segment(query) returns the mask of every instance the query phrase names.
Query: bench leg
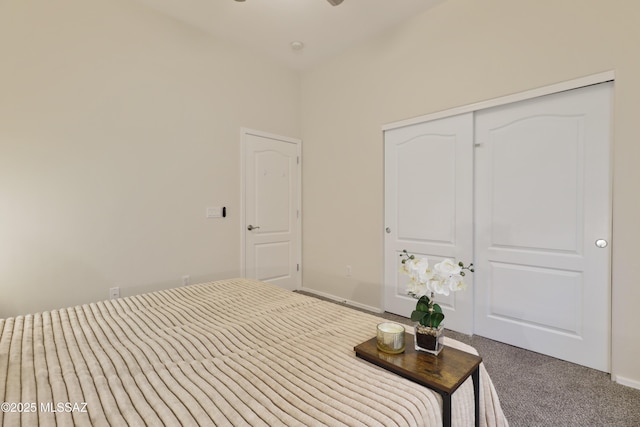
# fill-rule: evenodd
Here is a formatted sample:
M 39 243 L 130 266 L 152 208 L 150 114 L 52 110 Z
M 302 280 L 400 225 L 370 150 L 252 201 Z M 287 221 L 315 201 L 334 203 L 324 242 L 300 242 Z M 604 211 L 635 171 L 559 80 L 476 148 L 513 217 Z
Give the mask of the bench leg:
M 474 391 L 475 415 L 475 427 L 479 427 L 479 400 L 479 365 L 472 373 L 472 379 Z
M 441 393 L 441 394 L 443 401 L 443 427 L 451 427 L 451 394 L 445 393 Z

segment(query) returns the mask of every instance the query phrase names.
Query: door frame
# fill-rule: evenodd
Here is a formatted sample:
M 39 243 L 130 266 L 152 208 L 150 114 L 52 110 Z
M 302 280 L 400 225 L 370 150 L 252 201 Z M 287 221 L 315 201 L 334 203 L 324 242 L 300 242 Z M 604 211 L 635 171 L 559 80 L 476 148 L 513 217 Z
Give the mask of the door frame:
M 615 72 L 613 70 L 566 81 L 526 91 L 458 107 L 445 110 L 405 120 L 389 123 L 382 126 L 382 132 L 410 125 L 433 120 L 494 107 L 513 103 L 552 94 L 610 81 L 615 81 Z
M 297 202 L 298 221 L 296 222 L 297 246 L 297 252 L 296 257 L 298 268 L 298 272 L 296 284 L 296 289 L 300 289 L 302 284 L 302 223 L 302 160 L 301 148 L 302 140 L 295 138 L 282 136 L 248 128 L 242 127 L 240 131 L 241 154 L 240 177 L 241 188 L 240 195 L 240 235 L 241 239 L 240 250 L 240 271 L 241 277 L 246 277 L 246 205 L 245 201 L 246 193 L 246 164 L 247 144 L 246 140 L 248 135 L 277 140 L 289 143 L 295 144 L 297 148 L 297 168 L 298 182 L 296 194 Z

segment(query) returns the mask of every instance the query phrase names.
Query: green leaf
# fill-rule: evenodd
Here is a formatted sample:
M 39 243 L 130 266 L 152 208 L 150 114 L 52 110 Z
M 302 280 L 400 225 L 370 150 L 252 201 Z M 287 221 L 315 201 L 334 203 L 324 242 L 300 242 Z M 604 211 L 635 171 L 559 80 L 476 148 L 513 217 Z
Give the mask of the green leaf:
M 430 300 L 428 296 L 427 295 L 423 295 L 418 301 L 418 303 L 423 303 L 428 305 L 430 302 Z
M 438 304 L 434 304 L 433 306 L 434 310 L 434 313 L 443 313 L 442 309 L 441 308 Z
M 437 328 L 444 319 L 444 314 L 440 313 L 434 313 L 432 314 L 428 314 L 421 319 L 420 322 L 421 325 L 429 327 L 435 327 Z
M 429 305 L 421 301 L 418 301 L 417 305 L 416 303 L 416 311 L 427 312 L 428 312 L 429 306 Z
M 423 319 L 428 313 L 416 310 L 411 313 L 411 320 L 414 322 L 421 322 L 422 324 Z
M 432 326 L 434 327 L 438 327 L 445 317 L 443 313 L 439 312 L 441 313 L 435 313 L 431 316 L 432 318 Z

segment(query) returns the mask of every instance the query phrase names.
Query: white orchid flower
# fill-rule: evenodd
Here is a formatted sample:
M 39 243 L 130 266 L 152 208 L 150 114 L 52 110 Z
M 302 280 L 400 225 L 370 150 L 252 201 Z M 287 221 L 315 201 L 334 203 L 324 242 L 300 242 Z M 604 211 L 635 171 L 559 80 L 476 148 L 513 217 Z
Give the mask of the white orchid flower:
M 443 283 L 443 288 L 453 291 L 465 290 L 466 286 L 463 281 L 463 278 L 461 274 L 462 267 L 450 259 L 446 259 L 435 265 L 434 269 L 436 273 L 441 279 Z M 447 291 L 446 295 L 448 295 Z
M 443 295 L 448 296 L 450 292 L 450 288 L 447 286 L 445 286 L 445 282 L 440 278 L 429 281 L 429 286 L 434 293 Z
M 446 285 L 450 290 L 455 292 L 458 291 L 464 290 L 466 289 L 466 285 L 463 280 L 463 277 L 460 275 L 451 275 L 446 281 Z
M 461 266 L 460 266 L 450 259 L 445 259 L 439 263 L 434 266 L 434 271 L 439 275 L 444 278 L 453 275 L 460 275 L 461 270 L 462 270 Z
M 415 265 L 415 270 L 419 282 L 424 283 L 428 282 L 433 276 L 433 271 L 429 268 L 429 264 L 427 258 L 421 258 Z
M 402 263 L 400 268 L 400 272 L 406 275 L 410 275 L 410 270 L 408 266 L 408 262 L 409 264 L 408 260 L 407 262 Z
M 418 276 L 416 268 L 417 261 L 414 259 L 407 259 L 403 266 L 405 270 L 412 280 L 413 281 L 417 280 Z
M 410 282 L 410 283 L 407 288 L 409 294 L 418 299 L 423 296 L 427 294 L 429 291 L 425 283 L 415 282 Z
M 439 294 L 447 296 L 452 292 L 454 292 L 466 289 L 466 285 L 463 280 L 463 275 L 462 270 L 466 269 L 473 272 L 472 265 L 465 267 L 457 263 L 450 259 L 445 259 L 434 266 L 430 269 L 428 259 L 425 257 L 418 259 L 404 251 L 404 258 L 401 268 L 401 272 L 409 277 L 409 283 L 407 287 L 407 293 L 415 298 L 419 298 L 425 295 Z

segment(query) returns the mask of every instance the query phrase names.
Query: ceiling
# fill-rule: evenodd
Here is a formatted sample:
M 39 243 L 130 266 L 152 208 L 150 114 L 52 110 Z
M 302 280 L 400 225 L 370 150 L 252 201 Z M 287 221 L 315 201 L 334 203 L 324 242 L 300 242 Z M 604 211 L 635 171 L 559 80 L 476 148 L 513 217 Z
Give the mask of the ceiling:
M 340 6 L 333 6 L 326 0 L 247 0 L 240 2 L 233 0 L 136 0 L 158 11 L 201 29 L 219 37 L 260 52 L 281 62 L 294 69 L 303 69 L 311 67 L 395 25 L 440 3 L 445 0 L 345 0 Z M 304 48 L 297 50 L 292 48 L 291 42 L 303 42 Z

